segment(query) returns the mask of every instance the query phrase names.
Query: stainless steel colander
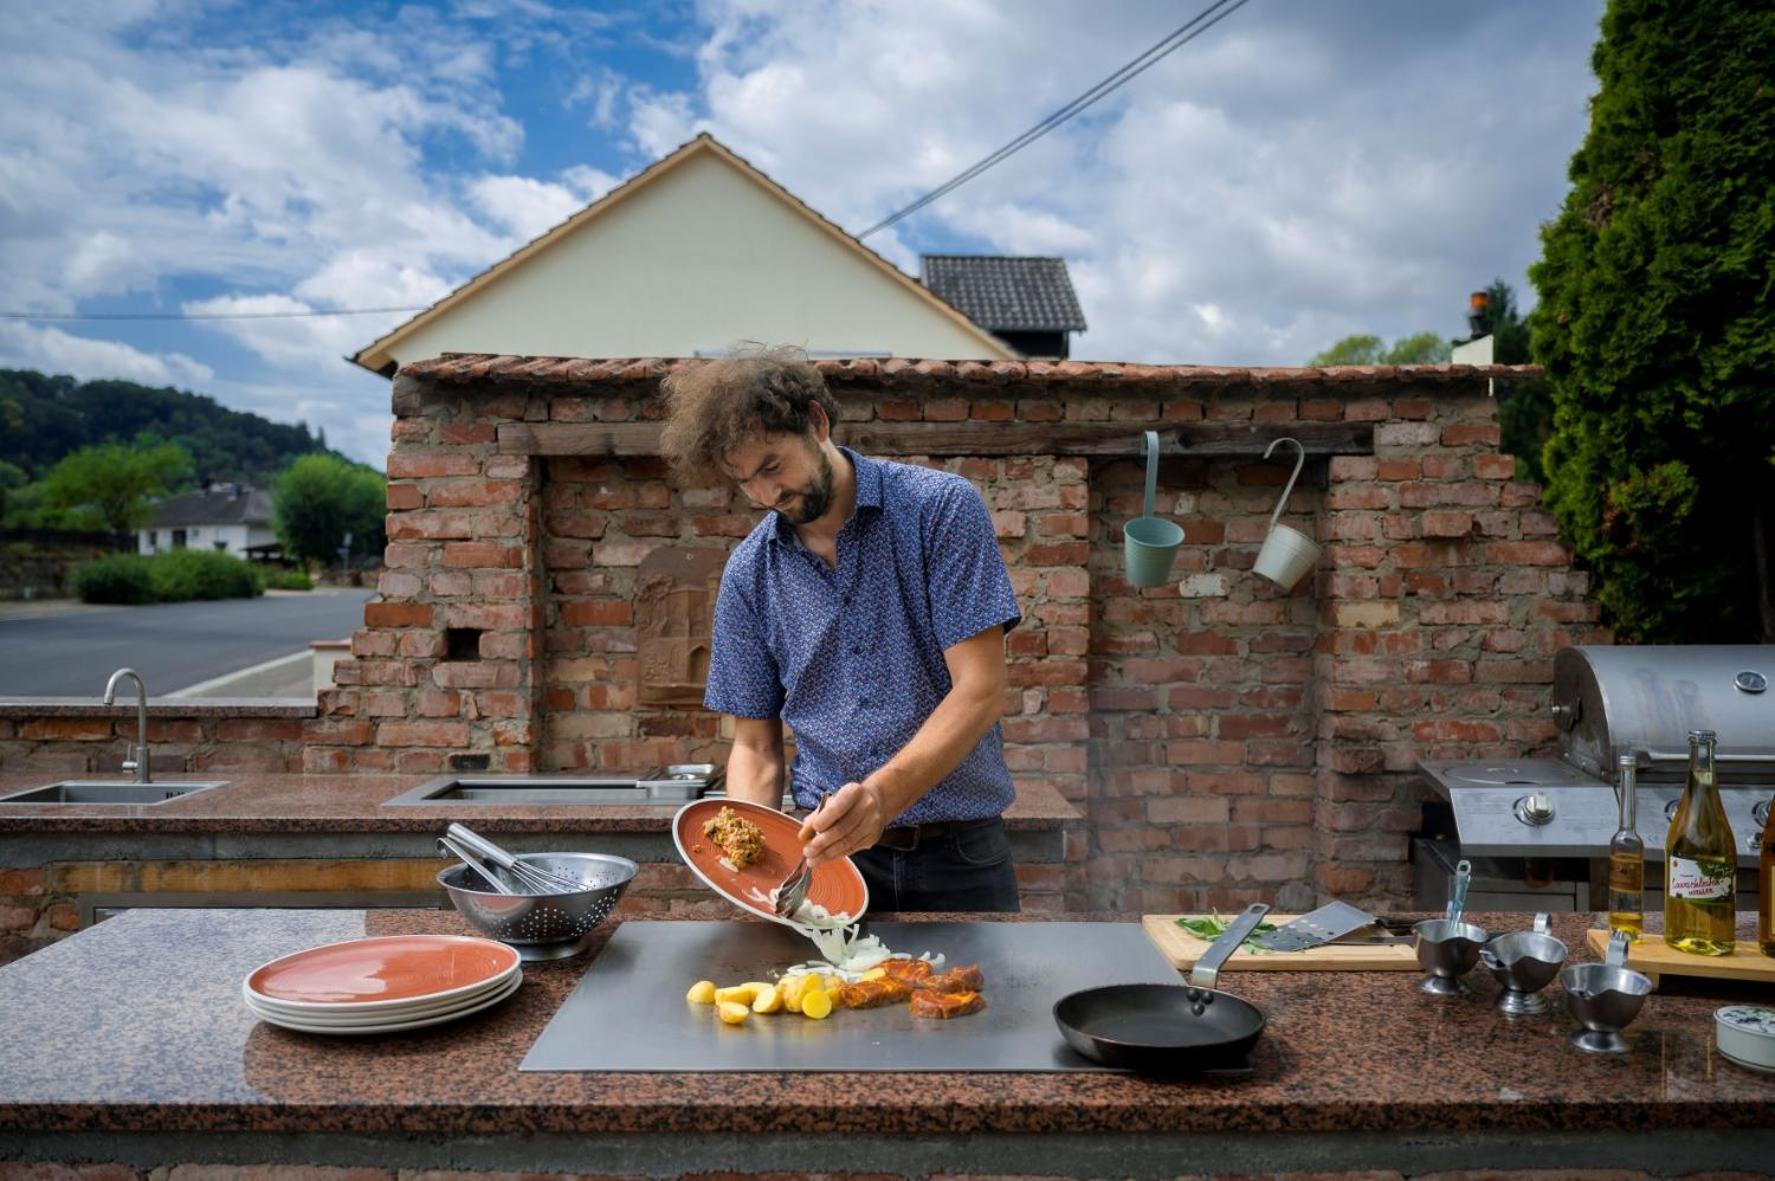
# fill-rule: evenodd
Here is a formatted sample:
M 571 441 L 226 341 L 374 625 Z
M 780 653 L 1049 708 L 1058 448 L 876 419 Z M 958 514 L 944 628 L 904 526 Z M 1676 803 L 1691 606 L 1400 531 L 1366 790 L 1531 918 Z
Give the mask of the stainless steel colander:
M 580 941 L 608 916 L 638 871 L 636 863 L 620 856 L 592 853 L 546 852 L 518 854 L 518 859 L 545 870 L 581 880 L 585 888 L 571 893 L 540 895 L 512 895 L 497 892 L 474 868 L 458 864 L 440 871 L 437 878 L 458 912 L 483 933 L 514 946 L 525 960 L 541 960 L 567 957 L 578 953 Z

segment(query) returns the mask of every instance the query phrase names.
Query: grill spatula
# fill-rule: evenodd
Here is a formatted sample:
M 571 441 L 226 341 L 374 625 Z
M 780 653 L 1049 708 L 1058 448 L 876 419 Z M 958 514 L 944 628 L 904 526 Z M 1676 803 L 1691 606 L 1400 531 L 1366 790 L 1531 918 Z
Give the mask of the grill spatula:
M 1373 924 L 1375 916 L 1340 900 L 1326 905 L 1263 934 L 1253 937 L 1250 942 L 1269 951 L 1294 952 L 1316 947 Z

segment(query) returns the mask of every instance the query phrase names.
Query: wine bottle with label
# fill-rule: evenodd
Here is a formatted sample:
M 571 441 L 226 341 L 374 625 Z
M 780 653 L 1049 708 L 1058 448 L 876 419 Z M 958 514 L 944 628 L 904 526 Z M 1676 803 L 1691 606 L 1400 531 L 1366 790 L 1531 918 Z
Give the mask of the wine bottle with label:
M 1611 932 L 1622 931 L 1634 942 L 1642 938 L 1644 923 L 1644 842 L 1636 830 L 1637 765 L 1635 755 L 1620 755 L 1618 759 L 1618 786 L 1619 820 L 1618 829 L 1609 842 L 1608 925 Z
M 1731 955 L 1735 948 L 1736 847 L 1717 787 L 1715 765 L 1716 734 L 1709 730 L 1689 731 L 1690 755 L 1685 789 L 1667 835 L 1666 848 L 1665 943 L 1679 951 L 1702 955 Z

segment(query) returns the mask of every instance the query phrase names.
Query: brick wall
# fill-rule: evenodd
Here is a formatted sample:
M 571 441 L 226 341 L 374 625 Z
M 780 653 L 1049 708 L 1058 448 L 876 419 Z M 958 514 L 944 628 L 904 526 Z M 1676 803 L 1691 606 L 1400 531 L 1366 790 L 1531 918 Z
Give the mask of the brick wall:
M 153 699 L 148 727 L 154 773 L 178 774 L 203 771 L 280 772 L 299 770 L 313 709 L 301 706 Z M 0 718 L 0 768 L 68 774 L 120 774 L 126 745 L 137 742 L 137 720 L 132 706 L 9 704 Z
M 1089 815 L 1081 906 L 1145 911 L 1233 906 L 1256 896 L 1294 909 L 1326 895 L 1395 904 L 1407 894 L 1406 833 L 1419 822 L 1415 758 L 1523 754 L 1551 743 L 1544 707 L 1556 647 L 1608 639 L 1534 486 L 1513 483 L 1484 378 L 1501 372 L 1460 367 L 1271 371 L 1125 366 L 858 361 L 822 363 L 842 407 L 839 437 L 870 453 L 937 465 L 968 476 L 987 499 L 1027 622 L 1009 637 L 1011 683 L 1004 724 L 1007 759 L 1020 780 L 1047 779 Z M 307 739 L 306 769 L 573 768 L 724 756 L 718 722 L 697 709 L 637 706 L 632 601 L 635 568 L 656 545 L 730 547 L 757 518 L 731 491 L 675 489 L 652 454 L 661 363 L 448 358 L 411 367 L 396 379 L 387 573 Z M 1170 586 L 1138 591 L 1120 577 L 1120 523 L 1140 511 L 1139 431 L 1150 426 L 1168 432 L 1159 511 L 1183 523 L 1187 537 Z M 1316 449 L 1284 518 L 1325 545 L 1317 574 L 1286 595 L 1249 572 L 1288 467 L 1252 454 L 1280 434 L 1299 434 Z

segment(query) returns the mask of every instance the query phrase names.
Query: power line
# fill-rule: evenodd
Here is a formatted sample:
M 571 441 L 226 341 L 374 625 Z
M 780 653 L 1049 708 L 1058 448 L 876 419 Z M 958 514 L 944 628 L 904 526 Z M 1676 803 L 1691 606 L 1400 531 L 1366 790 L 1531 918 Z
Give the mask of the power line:
M 208 313 L 45 313 L 0 311 L 0 319 L 47 321 L 180 321 L 277 319 L 417 312 L 425 310 L 423 306 L 353 309 L 331 309 L 273 312 Z
M 1029 144 L 1034 142 L 1137 76 L 1176 50 L 1192 41 L 1246 4 L 1250 0 L 1215 0 L 1193 18 L 1085 92 L 996 151 L 918 199 L 856 235 L 860 240 L 895 224 L 983 173 Z

